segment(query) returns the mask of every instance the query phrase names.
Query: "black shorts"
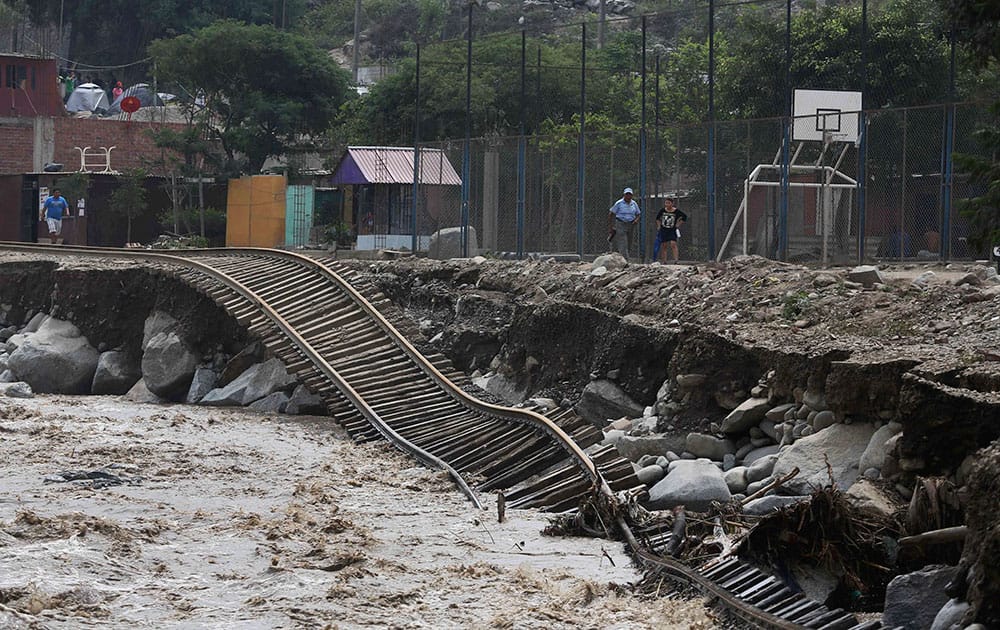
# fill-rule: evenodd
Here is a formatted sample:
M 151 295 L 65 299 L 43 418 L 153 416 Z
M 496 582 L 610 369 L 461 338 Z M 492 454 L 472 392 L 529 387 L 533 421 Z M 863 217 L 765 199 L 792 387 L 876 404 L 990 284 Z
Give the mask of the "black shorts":
M 661 228 L 659 232 L 659 240 L 662 242 L 673 241 L 677 241 L 677 232 L 676 228 Z

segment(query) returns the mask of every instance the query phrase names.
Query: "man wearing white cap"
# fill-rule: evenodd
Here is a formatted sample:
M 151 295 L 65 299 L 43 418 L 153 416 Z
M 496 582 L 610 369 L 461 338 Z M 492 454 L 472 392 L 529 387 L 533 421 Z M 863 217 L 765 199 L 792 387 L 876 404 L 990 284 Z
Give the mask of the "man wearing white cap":
M 633 231 L 640 218 L 641 211 L 638 205 L 632 198 L 633 192 L 631 188 L 626 187 L 623 192 L 623 197 L 616 202 L 610 209 L 608 217 L 608 225 L 611 238 L 608 239 L 613 241 L 615 250 L 628 260 L 633 238 Z

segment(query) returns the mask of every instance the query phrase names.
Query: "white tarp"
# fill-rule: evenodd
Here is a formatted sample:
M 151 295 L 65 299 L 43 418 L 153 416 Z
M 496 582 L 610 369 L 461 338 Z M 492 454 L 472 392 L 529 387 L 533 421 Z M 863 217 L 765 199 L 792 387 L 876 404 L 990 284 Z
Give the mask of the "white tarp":
M 101 87 L 92 83 L 85 83 L 76 87 L 68 99 L 66 105 L 67 110 L 73 112 L 93 112 L 99 108 L 104 109 L 108 109 L 110 105 L 107 95 Z

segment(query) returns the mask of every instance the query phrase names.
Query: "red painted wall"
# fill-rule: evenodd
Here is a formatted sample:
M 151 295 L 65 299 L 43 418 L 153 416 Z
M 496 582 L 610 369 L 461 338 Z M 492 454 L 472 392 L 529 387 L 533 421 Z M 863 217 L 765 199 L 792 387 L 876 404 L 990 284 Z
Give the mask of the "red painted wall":
M 58 92 L 57 79 L 57 71 L 55 59 L 51 59 L 14 55 L 0 55 L 0 116 L 9 117 L 60 116 L 66 114 Z

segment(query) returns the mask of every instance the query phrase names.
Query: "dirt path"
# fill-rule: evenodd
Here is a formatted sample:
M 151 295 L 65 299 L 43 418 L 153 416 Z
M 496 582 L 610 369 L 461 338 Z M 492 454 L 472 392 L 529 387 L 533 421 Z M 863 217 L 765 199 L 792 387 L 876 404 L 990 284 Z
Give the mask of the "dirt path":
M 638 577 L 616 542 L 541 537 L 546 517 L 530 511 L 512 511 L 502 526 L 491 512 L 474 513 L 443 475 L 421 468 L 383 444 L 356 445 L 322 419 L 290 419 L 236 411 L 129 404 L 111 397 L 41 397 L 29 400 L 0 399 L 0 628 L 68 627 L 277 628 L 305 627 L 707 628 L 713 625 L 699 601 L 641 599 L 626 588 Z M 141 484 L 92 489 L 88 482 L 44 483 L 44 477 L 68 470 L 91 470 L 113 464 L 121 477 L 142 477 Z

